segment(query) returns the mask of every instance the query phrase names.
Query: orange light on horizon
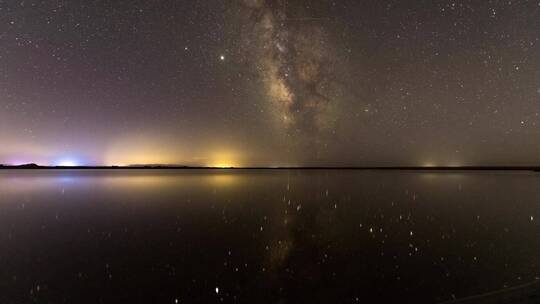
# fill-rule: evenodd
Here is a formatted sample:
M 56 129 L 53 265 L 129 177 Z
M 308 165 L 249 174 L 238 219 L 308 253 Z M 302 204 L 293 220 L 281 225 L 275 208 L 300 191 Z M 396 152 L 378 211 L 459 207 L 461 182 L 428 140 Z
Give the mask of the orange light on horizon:
M 212 166 L 212 167 L 221 168 L 231 168 L 236 167 L 230 163 L 217 163 L 213 165 Z
M 221 168 L 231 168 L 240 166 L 237 154 L 232 152 L 229 150 L 219 150 L 218 148 L 217 152 L 213 153 L 209 158 L 209 162 L 205 165 L 212 167 Z

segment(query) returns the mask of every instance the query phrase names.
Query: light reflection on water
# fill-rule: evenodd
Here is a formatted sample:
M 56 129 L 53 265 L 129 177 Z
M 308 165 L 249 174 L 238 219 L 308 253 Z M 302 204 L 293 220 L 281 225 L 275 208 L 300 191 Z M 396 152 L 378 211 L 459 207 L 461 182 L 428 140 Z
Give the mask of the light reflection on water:
M 1 303 L 52 302 L 96 303 L 141 302 L 173 303 L 176 298 L 186 303 L 224 301 L 275 303 L 381 301 L 420 302 L 431 303 L 521 284 L 535 279 L 540 273 L 539 215 L 540 177 L 532 173 L 518 173 L 330 171 L 166 170 L 68 171 L 0 171 L 0 291 Z

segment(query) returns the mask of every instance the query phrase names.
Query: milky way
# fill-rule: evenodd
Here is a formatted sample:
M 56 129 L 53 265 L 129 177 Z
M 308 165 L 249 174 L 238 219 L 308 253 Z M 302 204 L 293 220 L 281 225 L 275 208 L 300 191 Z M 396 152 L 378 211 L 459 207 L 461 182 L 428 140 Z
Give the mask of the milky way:
M 309 16 L 284 1 L 243 0 L 243 4 L 247 7 L 249 25 L 243 38 L 248 50 L 252 51 L 256 69 L 263 82 L 268 101 L 275 112 L 277 120 L 289 131 L 307 133 L 317 133 L 329 130 L 335 124 L 335 106 L 339 99 L 340 83 L 337 77 L 337 65 L 332 49 L 334 48 L 322 25 L 327 19 Z

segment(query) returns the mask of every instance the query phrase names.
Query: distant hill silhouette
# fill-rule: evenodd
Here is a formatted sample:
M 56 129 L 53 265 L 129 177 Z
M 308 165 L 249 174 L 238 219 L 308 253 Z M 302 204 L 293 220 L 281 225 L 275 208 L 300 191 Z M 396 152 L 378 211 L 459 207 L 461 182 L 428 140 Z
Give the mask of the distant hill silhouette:
M 14 165 L 15 166 L 10 165 L 0 164 L 0 168 L 12 168 L 29 169 L 36 169 L 41 168 L 40 166 L 34 163 L 28 163 L 30 164 Z

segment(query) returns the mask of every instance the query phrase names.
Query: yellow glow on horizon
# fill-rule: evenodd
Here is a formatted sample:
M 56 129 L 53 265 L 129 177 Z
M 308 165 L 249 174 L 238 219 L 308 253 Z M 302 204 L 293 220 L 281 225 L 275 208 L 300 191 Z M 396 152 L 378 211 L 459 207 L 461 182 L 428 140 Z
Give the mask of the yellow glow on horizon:
M 229 143 L 207 143 L 205 149 L 201 150 L 187 142 L 183 143 L 174 138 L 168 138 L 164 135 L 156 134 L 144 134 L 125 138 L 120 138 L 112 144 L 108 146 L 103 160 L 106 165 L 126 166 L 133 165 L 169 165 L 192 166 L 204 166 L 222 168 L 238 167 L 243 165 L 241 161 L 244 156 L 239 153 L 241 147 L 228 147 Z
M 424 162 L 422 165 L 422 167 L 436 167 L 437 165 L 433 162 Z
M 228 168 L 235 167 L 235 166 L 231 164 L 233 163 L 229 163 L 223 162 L 225 163 L 217 163 L 213 165 L 212 166 L 212 167 L 221 168 Z
M 209 158 L 209 162 L 205 165 L 212 167 L 221 168 L 227 168 L 236 167 L 240 166 L 237 154 L 232 152 L 228 150 L 219 150 L 218 148 L 217 152 L 213 153 Z
M 423 167 L 437 167 L 441 166 L 446 167 L 460 167 L 464 166 L 464 163 L 460 161 L 446 161 L 443 163 L 438 163 L 431 161 L 425 161 L 427 162 L 422 162 L 420 166 Z

